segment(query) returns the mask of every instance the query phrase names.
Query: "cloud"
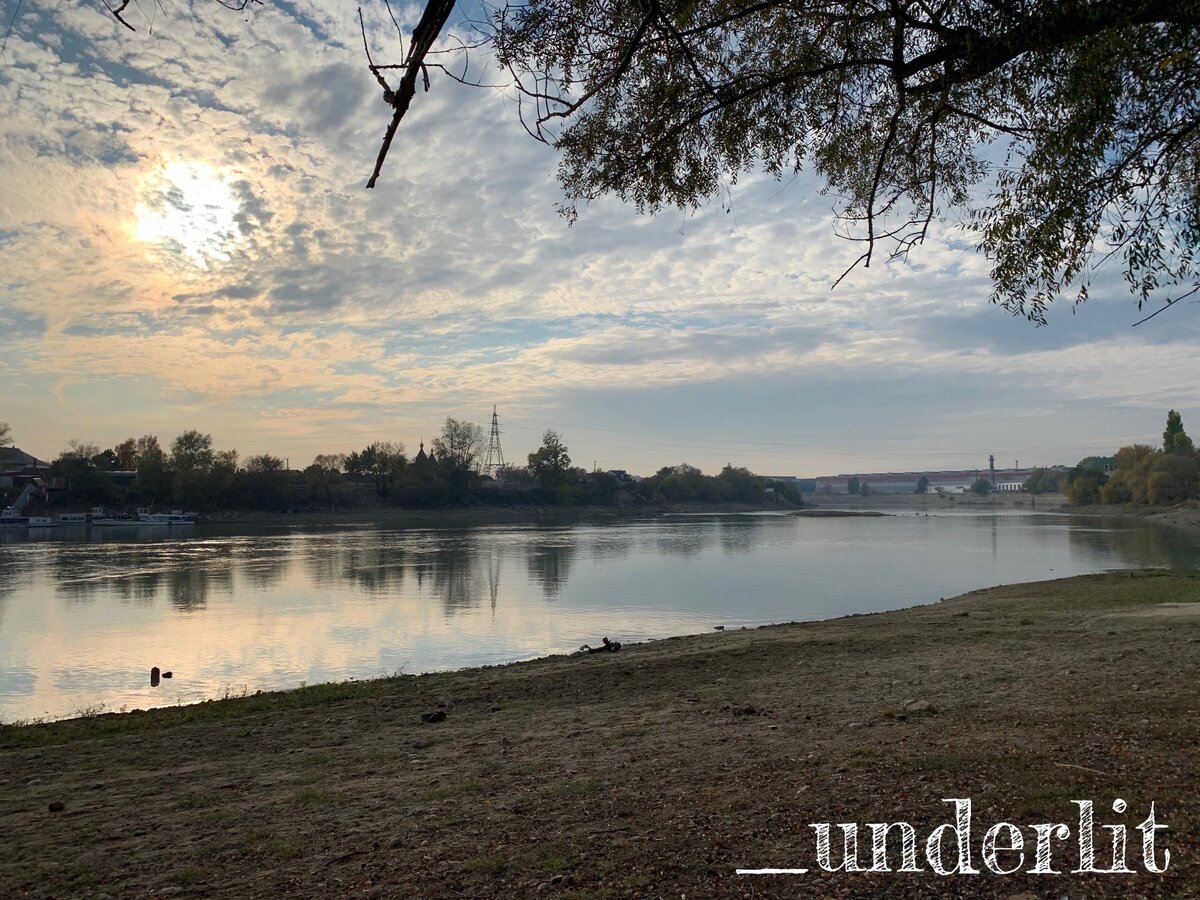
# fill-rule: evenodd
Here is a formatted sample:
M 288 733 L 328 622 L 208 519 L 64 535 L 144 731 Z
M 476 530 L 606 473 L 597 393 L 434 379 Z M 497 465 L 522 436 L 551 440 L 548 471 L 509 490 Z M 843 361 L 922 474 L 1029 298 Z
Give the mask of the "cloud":
M 7 112 L 0 157 L 6 177 L 0 189 L 0 328 L 6 329 L 3 374 L 26 392 L 5 413 L 49 455 L 70 435 L 111 443 L 135 428 L 162 431 L 193 420 L 259 451 L 342 449 L 345 437 L 430 435 L 446 414 L 481 419 L 494 402 L 536 434 L 591 408 L 612 432 L 634 428 L 661 442 L 673 426 L 634 412 L 682 396 L 714 435 L 735 437 L 757 428 L 789 441 L 809 428 L 780 429 L 780 419 L 820 406 L 823 428 L 843 428 L 831 409 L 868 409 L 896 435 L 910 433 L 876 398 L 919 397 L 921 419 L 950 435 L 952 421 L 1035 445 L 1046 428 L 1030 410 L 1104 406 L 1094 426 L 1073 418 L 1062 449 L 1131 432 L 1186 394 L 1197 377 L 1195 316 L 1183 309 L 1169 326 L 1128 330 L 1136 311 L 1113 274 L 1102 274 L 1087 307 L 1052 309 L 1050 328 L 1037 329 L 988 305 L 988 266 L 952 224 L 937 226 L 908 262 L 856 270 L 829 290 L 861 249 L 833 235 L 829 200 L 807 172 L 782 181 L 747 174 L 716 205 L 649 218 L 609 199 L 590 204 L 571 228 L 557 215 L 554 151 L 526 137 L 504 92 L 471 89 L 440 78 L 414 102 L 375 191 L 363 190 L 389 113 L 364 63 L 354 11 L 301 0 L 266 5 L 244 17 L 216 9 L 158 11 L 131 36 L 89 7 L 34 8 L 18 17 L 0 76 L 0 102 Z M 399 53 L 381 5 L 365 10 L 377 62 Z M 658 451 L 618 444 L 624 468 L 652 468 Z M 412 3 L 396 13 L 410 26 L 421 11 Z

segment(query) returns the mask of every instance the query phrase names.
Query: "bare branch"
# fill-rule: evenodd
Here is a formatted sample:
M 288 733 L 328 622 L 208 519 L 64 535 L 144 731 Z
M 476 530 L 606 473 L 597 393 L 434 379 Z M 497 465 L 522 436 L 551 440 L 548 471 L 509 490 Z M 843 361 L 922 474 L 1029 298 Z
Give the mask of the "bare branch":
M 106 8 L 114 17 L 118 21 L 125 27 L 131 31 L 136 32 L 136 29 L 131 25 L 122 17 L 121 13 L 128 7 L 130 0 L 122 0 L 121 5 L 115 9 L 105 4 Z

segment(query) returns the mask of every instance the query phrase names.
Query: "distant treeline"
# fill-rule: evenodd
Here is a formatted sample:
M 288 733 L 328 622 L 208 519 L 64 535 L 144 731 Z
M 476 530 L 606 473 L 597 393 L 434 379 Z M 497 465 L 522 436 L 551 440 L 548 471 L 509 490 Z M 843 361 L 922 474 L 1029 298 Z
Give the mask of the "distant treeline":
M 203 512 L 223 510 L 306 511 L 386 505 L 424 509 L 484 505 L 526 505 L 599 506 L 663 502 L 803 505 L 792 483 L 774 482 L 729 464 L 715 477 L 687 464 L 662 468 L 653 477 L 637 480 L 622 473 L 590 472 L 572 465 L 568 449 L 556 432 L 546 431 L 540 448 L 528 456 L 526 466 L 505 466 L 491 478 L 479 471 L 484 445 L 482 428 L 473 423 L 447 418 L 438 437 L 411 458 L 401 442 L 378 441 L 350 454 L 320 454 L 304 470 L 288 470 L 282 458 L 267 454 L 240 459 L 236 450 L 216 450 L 211 436 L 192 429 L 178 435 L 165 450 L 155 435 L 130 438 L 107 450 L 74 439 L 52 464 L 47 503 L 68 507 L 165 505 Z
M 1169 410 L 1161 448 L 1146 444 L 1134 444 L 1120 448 L 1106 465 L 1097 465 L 1095 460 L 1086 460 L 1066 477 L 1065 492 L 1073 504 L 1172 504 L 1200 498 L 1200 455 L 1184 430 L 1181 416 L 1176 410 Z

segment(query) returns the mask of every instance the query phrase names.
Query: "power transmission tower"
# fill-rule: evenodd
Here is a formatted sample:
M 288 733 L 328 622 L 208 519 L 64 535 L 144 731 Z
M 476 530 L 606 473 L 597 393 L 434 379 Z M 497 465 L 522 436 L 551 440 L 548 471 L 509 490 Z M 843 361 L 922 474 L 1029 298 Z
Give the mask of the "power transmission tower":
M 493 477 L 498 477 L 500 469 L 504 467 L 505 463 L 501 447 L 500 436 L 496 407 L 494 405 L 492 416 L 489 443 L 483 468 L 484 473 Z

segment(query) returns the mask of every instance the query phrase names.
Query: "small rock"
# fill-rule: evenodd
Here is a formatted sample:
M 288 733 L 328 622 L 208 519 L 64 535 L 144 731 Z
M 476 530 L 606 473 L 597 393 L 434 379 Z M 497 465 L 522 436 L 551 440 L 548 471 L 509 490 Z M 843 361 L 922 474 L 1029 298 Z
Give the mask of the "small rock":
M 555 885 L 556 886 L 562 884 L 564 880 L 564 876 L 561 874 L 557 874 L 552 877 L 550 881 L 551 885 Z
M 714 630 L 719 631 L 724 631 L 726 626 L 722 625 L 717 625 L 719 626 L 714 626 Z
M 497 704 L 491 706 L 490 709 L 491 712 L 498 712 L 502 710 L 502 706 Z
M 908 702 L 904 705 L 904 709 L 910 712 L 919 712 L 936 713 L 937 709 L 927 700 L 923 699 L 916 699 Z
M 91 790 L 103 790 L 106 786 L 105 782 L 99 781 L 101 782 L 96 782 L 90 785 Z
M 421 714 L 421 720 L 425 723 L 436 723 L 444 721 L 446 719 L 446 715 L 445 711 L 441 709 L 437 709 L 432 712 Z
M 55 813 L 61 812 L 65 810 L 65 804 L 60 801 L 53 801 L 48 804 L 48 808 L 50 812 Z
M 748 704 L 744 706 L 735 708 L 733 711 L 734 716 L 746 716 L 757 715 L 761 712 L 752 705 Z

